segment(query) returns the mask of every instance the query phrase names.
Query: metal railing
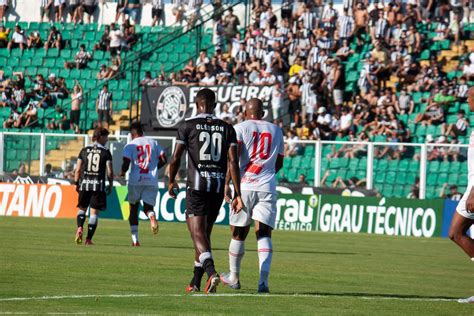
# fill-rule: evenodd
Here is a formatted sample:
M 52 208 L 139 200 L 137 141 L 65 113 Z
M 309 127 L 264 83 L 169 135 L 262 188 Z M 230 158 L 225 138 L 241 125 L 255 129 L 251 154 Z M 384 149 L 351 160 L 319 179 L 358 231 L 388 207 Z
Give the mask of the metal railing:
M 466 150 L 469 145 L 459 144 L 435 144 L 431 143 L 427 144 L 403 143 L 367 142 L 317 141 L 308 141 L 302 140 L 294 142 L 285 141 L 288 146 L 295 144 L 306 148 L 314 146 L 314 154 L 310 157 L 305 156 L 305 158 L 314 158 L 314 165 L 311 165 L 307 170 L 314 170 L 314 181 L 313 185 L 317 187 L 321 186 L 322 174 L 322 161 L 326 159 L 323 155 L 323 149 L 327 146 L 347 146 L 362 145 L 366 150 L 356 159 L 366 158 L 367 164 L 365 168 L 365 177 L 366 189 L 370 190 L 374 189 L 374 175 L 380 170 L 374 170 L 374 162 L 386 158 L 377 158 L 375 155 L 377 147 L 400 146 L 418 149 L 419 170 L 416 172 L 419 179 L 419 198 L 426 198 L 428 157 L 433 148 L 458 148 L 462 156 L 467 157 Z M 36 137 L 40 140 L 38 146 L 35 141 L 27 141 L 29 147 L 20 149 L 27 154 L 23 158 L 24 162 L 31 165 L 35 160 L 31 159 L 35 150 L 39 157 L 36 161 L 39 165 L 39 175 L 43 175 L 45 166 L 48 162 L 47 142 L 56 138 L 61 138 L 62 144 L 68 144 L 62 139 L 78 139 L 82 141 L 79 147 L 83 147 L 90 143 L 91 139 L 88 135 L 80 134 L 82 135 L 43 133 L 34 133 L 0 132 L 0 174 L 7 172 L 11 172 L 11 170 L 6 170 L 5 166 L 8 159 L 6 157 L 7 151 L 13 149 L 8 145 L 12 143 L 7 138 L 16 137 L 17 141 L 22 137 Z M 108 146 L 111 150 L 117 164 L 113 169 L 117 169 L 121 162 L 122 152 L 123 145 L 131 139 L 126 135 L 110 135 Z M 176 143 L 176 137 L 151 137 L 158 140 L 169 156 L 171 155 Z M 77 147 L 77 152 L 71 157 L 61 156 L 66 160 L 76 157 L 79 152 L 80 148 Z M 409 157 L 398 160 L 416 160 Z M 15 161 L 20 161 L 23 157 L 15 157 Z M 443 173 L 448 173 L 451 171 L 447 170 Z M 299 156 L 304 155 L 299 152 Z M 461 175 L 467 174 L 467 171 Z
M 21 157 L 15 157 L 15 161 L 23 164 L 24 162 L 29 174 L 31 170 L 33 161 L 39 163 L 37 176 L 43 175 L 45 171 L 45 165 L 49 163 L 48 158 L 47 142 L 51 140 L 56 140 L 58 145 L 49 150 L 74 151 L 74 154 L 61 156 L 59 158 L 65 161 L 75 160 L 80 150 L 85 146 L 89 145 L 92 141 L 91 136 L 86 134 L 66 134 L 18 132 L 0 132 L 0 174 L 13 171 L 11 170 L 6 170 L 5 165 L 8 160 L 7 155 L 8 150 L 20 150 L 28 155 Z M 116 143 L 127 144 L 131 139 L 130 135 L 109 135 L 109 141 L 106 146 L 110 149 L 115 158 L 115 162 L 114 169 L 117 170 L 117 166 L 121 165 L 121 159 L 117 159 L 117 155 L 122 158 L 122 152 L 123 146 L 116 147 Z M 176 137 L 158 136 L 148 136 L 151 138 L 158 140 L 169 156 L 173 150 L 176 143 Z M 28 145 L 22 148 L 16 149 L 8 146 L 12 143 L 18 143 L 22 138 L 33 137 L 38 138 L 39 145 L 34 142 L 28 141 Z M 81 140 L 81 145 L 75 148 L 62 148 L 68 144 L 68 140 Z M 37 153 L 40 159 L 31 159 L 33 153 Z

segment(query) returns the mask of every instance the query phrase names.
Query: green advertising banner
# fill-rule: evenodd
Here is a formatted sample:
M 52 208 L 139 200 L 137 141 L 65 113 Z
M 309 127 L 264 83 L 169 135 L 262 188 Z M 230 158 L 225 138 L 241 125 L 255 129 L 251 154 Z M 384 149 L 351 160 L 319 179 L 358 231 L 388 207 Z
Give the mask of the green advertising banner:
M 166 189 L 159 189 L 155 207 L 155 213 L 158 214 L 158 220 L 165 222 L 185 222 L 186 192 L 184 188 L 179 191 L 176 201 L 170 197 Z M 115 186 L 112 194 L 107 197 L 107 210 L 100 215 L 105 218 L 110 218 L 128 220 L 129 214 L 129 205 L 126 199 L 128 191 L 127 186 Z M 216 222 L 218 224 L 229 224 L 228 205 L 224 202 Z M 142 212 L 140 212 L 140 219 L 147 220 L 146 215 Z
M 312 231 L 316 230 L 317 224 L 316 218 L 318 218 L 317 213 L 320 195 L 287 194 L 279 194 L 277 201 L 277 214 L 275 226 L 275 229 L 281 230 L 304 231 Z
M 363 233 L 399 236 L 432 237 L 441 236 L 443 221 L 443 215 L 444 199 L 423 200 L 365 197 L 348 197 L 328 195 L 279 194 L 276 205 L 277 213 L 275 229 L 280 230 L 305 231 L 340 232 Z M 165 189 L 160 189 L 155 208 L 159 221 L 168 222 L 185 222 L 186 194 L 184 189 L 180 190 L 176 200 L 171 198 Z M 126 201 L 127 193 L 127 186 L 114 187 L 114 192 L 108 198 L 108 204 L 107 211 L 103 213 L 102 217 L 128 220 L 129 212 L 129 206 Z M 216 223 L 227 225 L 229 221 L 229 204 L 223 203 Z M 139 218 L 146 220 L 146 215 L 142 211 Z
M 441 236 L 441 232 L 443 217 L 442 215 L 444 203 L 443 199 L 423 200 L 388 198 L 369 198 L 345 197 L 325 195 L 320 197 L 318 208 L 317 225 L 317 230 L 325 232 L 345 232 L 377 234 L 400 236 L 428 237 Z

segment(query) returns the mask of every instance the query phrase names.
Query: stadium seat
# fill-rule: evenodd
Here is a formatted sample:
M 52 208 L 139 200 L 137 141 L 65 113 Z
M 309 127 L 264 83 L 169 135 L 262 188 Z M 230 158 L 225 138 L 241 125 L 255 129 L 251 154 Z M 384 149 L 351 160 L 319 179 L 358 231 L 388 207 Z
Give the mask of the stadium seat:
M 390 160 L 388 163 L 388 170 L 393 171 L 397 171 L 399 168 L 399 161 L 397 160 Z
M 388 171 L 386 174 L 386 180 L 385 178 L 386 183 L 395 183 L 397 175 L 397 173 L 393 171 Z
M 427 185 L 432 185 L 430 186 L 436 185 L 438 177 L 438 174 L 436 173 L 431 172 L 427 174 L 427 179 L 426 181 Z
M 428 162 L 428 172 L 431 173 L 437 173 L 439 170 L 440 166 L 440 162 L 438 161 L 430 161 L 432 162 Z
M 376 174 L 375 172 L 374 178 L 374 182 L 377 183 L 384 183 L 385 181 L 385 173 L 381 172 L 377 172 Z

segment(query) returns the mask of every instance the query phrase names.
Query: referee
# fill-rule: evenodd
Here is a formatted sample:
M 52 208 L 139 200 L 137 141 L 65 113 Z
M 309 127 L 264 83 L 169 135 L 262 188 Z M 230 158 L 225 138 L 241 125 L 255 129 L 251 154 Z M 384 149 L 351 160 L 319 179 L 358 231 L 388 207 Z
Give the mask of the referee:
M 109 127 L 109 123 L 111 119 L 112 115 L 112 93 L 108 90 L 108 86 L 109 85 L 105 84 L 100 92 L 96 101 L 96 111 L 98 114 L 98 127 L 105 127 L 107 130 Z

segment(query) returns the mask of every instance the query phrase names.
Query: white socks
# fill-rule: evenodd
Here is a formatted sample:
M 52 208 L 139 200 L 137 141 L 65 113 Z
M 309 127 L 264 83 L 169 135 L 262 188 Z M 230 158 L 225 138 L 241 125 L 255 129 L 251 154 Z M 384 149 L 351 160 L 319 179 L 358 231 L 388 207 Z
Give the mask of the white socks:
M 236 282 L 239 280 L 239 276 L 240 272 L 241 262 L 245 252 L 245 241 L 241 241 L 232 239 L 229 245 L 229 259 L 230 275 L 230 279 L 232 282 Z
M 138 241 L 138 225 L 131 225 L 131 227 L 132 239 L 133 243 L 137 243 Z
M 203 264 L 204 264 L 205 260 L 210 259 L 212 259 L 212 254 L 209 252 L 204 252 L 200 254 L 199 259 L 200 263 Z
M 89 220 L 89 225 L 97 225 L 98 219 L 97 215 L 90 215 Z
M 150 219 L 153 217 L 155 217 L 155 213 L 152 211 L 151 211 L 147 213 L 147 217 Z
M 260 277 L 259 284 L 264 283 L 268 287 L 268 277 L 270 272 L 270 268 L 272 259 L 272 243 L 271 238 L 267 237 L 258 239 L 258 252 L 260 272 Z

